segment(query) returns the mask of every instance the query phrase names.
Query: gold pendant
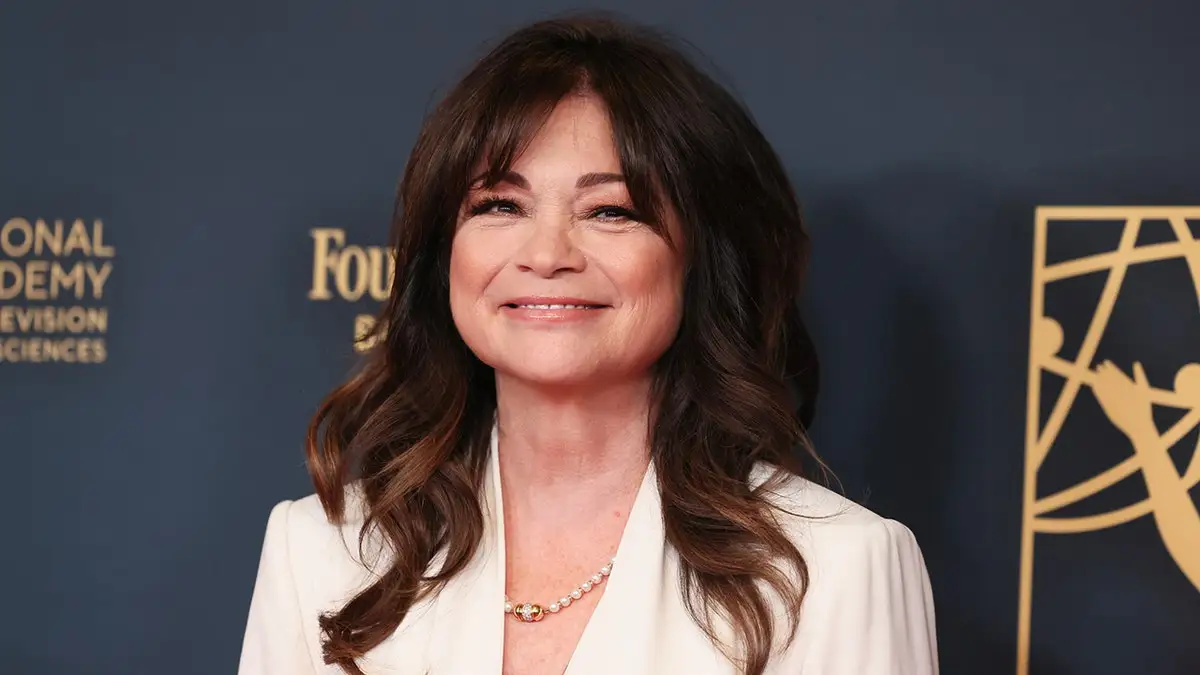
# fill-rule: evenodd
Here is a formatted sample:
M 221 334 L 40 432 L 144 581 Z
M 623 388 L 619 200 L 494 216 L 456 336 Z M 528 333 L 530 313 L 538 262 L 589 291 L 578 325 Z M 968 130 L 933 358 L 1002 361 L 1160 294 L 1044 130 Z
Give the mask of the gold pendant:
M 544 617 L 546 612 L 542 606 L 532 603 L 524 603 L 513 606 L 513 615 L 520 621 L 530 623 L 541 621 Z

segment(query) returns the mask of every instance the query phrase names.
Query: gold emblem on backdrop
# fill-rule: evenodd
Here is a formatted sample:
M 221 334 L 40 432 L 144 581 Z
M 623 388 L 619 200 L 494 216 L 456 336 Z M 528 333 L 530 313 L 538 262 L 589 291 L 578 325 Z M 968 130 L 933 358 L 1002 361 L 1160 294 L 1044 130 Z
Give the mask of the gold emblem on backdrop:
M 394 280 L 395 260 L 386 247 L 347 245 L 345 229 L 329 228 L 317 228 L 310 231 L 313 244 L 312 282 L 308 294 L 310 300 L 327 301 L 336 299 L 353 303 L 368 300 L 379 302 L 386 300 Z M 376 314 L 359 314 L 354 317 L 353 332 L 353 343 L 357 352 L 367 351 L 375 342 L 364 338 L 375 328 Z
M 12 217 L 0 224 L 0 365 L 13 363 L 42 364 L 46 363 L 97 364 L 107 361 L 108 308 L 103 305 L 106 287 L 112 273 L 116 247 L 107 242 L 104 223 L 99 218 L 94 221 Z
M 1150 382 L 1136 358 L 1127 362 L 1095 361 L 1097 348 L 1110 320 L 1128 270 L 1134 266 L 1181 259 L 1186 262 L 1197 301 L 1191 311 L 1200 311 L 1200 243 L 1191 232 L 1189 221 L 1200 220 L 1200 208 L 1136 207 L 1042 207 L 1037 210 L 1033 270 L 1018 631 L 1017 675 L 1029 674 L 1035 539 L 1036 534 L 1068 535 L 1116 527 L 1139 518 L 1152 518 L 1163 546 L 1179 570 L 1164 569 L 1164 573 L 1180 574 L 1200 593 L 1200 511 L 1188 491 L 1200 482 L 1200 441 L 1181 472 L 1168 452 L 1200 424 L 1200 362 L 1182 362 L 1171 382 Z M 1088 389 L 1109 422 L 1128 442 L 1129 456 L 1117 465 L 1061 491 L 1040 498 L 1037 493 L 1038 475 L 1079 395 Z M 1077 354 L 1070 360 L 1058 354 L 1065 340 L 1062 325 L 1044 311 L 1045 291 L 1056 282 L 1095 273 L 1106 274 L 1105 284 Z M 1048 232 L 1056 224 L 1071 221 L 1110 221 L 1122 228 L 1119 244 L 1112 250 L 1048 265 L 1046 258 Z M 1053 513 L 1093 495 L 1137 473 L 1144 481 L 1148 495 L 1144 500 L 1105 513 L 1064 518 Z M 1167 221 L 1174 235 L 1174 242 L 1137 245 L 1143 221 Z M 1041 423 L 1042 376 L 1050 374 L 1063 379 L 1062 389 L 1049 404 L 1049 417 Z M 1183 415 L 1167 428 L 1160 428 L 1154 417 L 1154 407 L 1172 408 Z M 1200 361 L 1200 345 L 1190 358 Z

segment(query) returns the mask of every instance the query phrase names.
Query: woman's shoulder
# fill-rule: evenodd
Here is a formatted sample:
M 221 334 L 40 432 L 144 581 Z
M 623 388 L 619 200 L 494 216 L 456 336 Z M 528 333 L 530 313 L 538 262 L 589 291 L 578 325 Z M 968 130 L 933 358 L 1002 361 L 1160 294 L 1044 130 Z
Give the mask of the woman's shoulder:
M 288 512 L 289 525 L 299 536 L 330 536 L 336 532 L 342 535 L 353 529 L 355 538 L 364 521 L 367 511 L 366 499 L 358 483 L 354 482 L 343 487 L 343 516 L 340 523 L 336 523 L 329 518 L 318 495 L 313 493 L 297 499 L 285 500 L 276 506 L 285 508 Z
M 265 545 L 280 549 L 294 579 L 311 588 L 328 585 L 331 593 L 342 594 L 350 587 L 356 587 L 374 576 L 374 570 L 380 569 L 385 549 L 380 538 L 369 532 L 360 544 L 360 536 L 367 512 L 365 499 L 356 483 L 344 487 L 345 509 L 340 523 L 329 518 L 317 494 L 280 501 L 270 511 Z
M 795 642 L 785 656 L 780 672 L 875 673 L 937 674 L 937 647 L 933 596 L 923 556 L 912 531 L 902 523 L 880 515 L 812 481 L 765 466 L 755 470 L 756 486 L 777 509 L 777 520 L 800 551 L 808 571 L 803 609 L 800 613 Z
M 818 566 L 836 568 L 848 563 L 876 560 L 890 555 L 897 550 L 920 552 L 915 536 L 907 526 L 896 520 L 882 516 L 822 485 L 806 478 L 782 471 L 770 465 L 759 463 L 751 477 L 751 486 L 760 492 L 776 509 L 776 518 L 810 563 Z
M 357 536 L 363 522 L 362 500 L 355 487 L 347 488 L 347 513 L 341 523 L 331 522 L 316 495 L 276 502 L 268 516 L 246 627 L 239 672 L 312 672 L 311 663 L 320 663 L 321 650 L 315 639 L 320 633 L 318 618 L 321 614 L 338 608 L 377 577 L 370 559 L 370 542 L 360 549 Z

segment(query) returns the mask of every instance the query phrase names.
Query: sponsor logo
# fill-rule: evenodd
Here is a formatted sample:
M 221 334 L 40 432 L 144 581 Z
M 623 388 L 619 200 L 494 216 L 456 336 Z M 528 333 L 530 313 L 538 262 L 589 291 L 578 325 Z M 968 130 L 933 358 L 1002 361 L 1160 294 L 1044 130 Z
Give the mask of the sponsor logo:
M 345 229 L 317 228 L 310 231 L 313 244 L 312 282 L 308 294 L 309 300 L 320 301 L 337 300 L 354 303 L 371 300 L 382 303 L 388 297 L 395 274 L 395 261 L 387 247 L 348 245 Z M 363 339 L 375 326 L 376 314 L 361 313 L 354 317 L 353 338 L 356 351 L 365 351 L 374 345 L 372 341 Z
M 112 275 L 115 249 L 107 240 L 104 223 L 100 220 L 32 219 L 13 217 L 0 226 L 0 364 L 31 363 L 99 364 L 108 360 L 107 337 L 110 311 L 104 305 L 106 287 Z

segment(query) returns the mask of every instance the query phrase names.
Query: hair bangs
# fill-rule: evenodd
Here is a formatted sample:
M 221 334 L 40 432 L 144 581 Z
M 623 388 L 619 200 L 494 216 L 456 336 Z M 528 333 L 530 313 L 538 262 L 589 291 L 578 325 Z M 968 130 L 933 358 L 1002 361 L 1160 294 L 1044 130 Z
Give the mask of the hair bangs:
M 614 146 L 634 209 L 643 215 L 647 225 L 674 246 L 678 245 L 665 225 L 665 212 L 670 208 L 666 185 L 669 179 L 662 171 L 675 161 L 655 154 L 663 147 L 660 135 L 645 125 L 634 123 L 645 111 L 632 102 L 645 95 L 631 79 L 619 75 L 623 69 L 646 67 L 635 60 L 618 64 L 598 64 L 581 57 L 574 59 L 547 59 L 534 63 L 520 61 L 506 65 L 511 72 L 494 74 L 494 82 L 509 82 L 519 74 L 521 86 L 497 86 L 479 94 L 484 98 L 471 107 L 480 116 L 472 126 L 478 130 L 475 154 L 463 158 L 461 185 L 468 190 L 478 187 L 490 188 L 500 183 L 542 128 L 559 103 L 570 96 L 595 96 L 607 111 L 612 130 Z M 601 75 L 600 70 L 617 71 Z

